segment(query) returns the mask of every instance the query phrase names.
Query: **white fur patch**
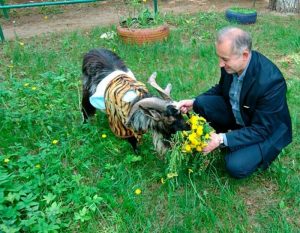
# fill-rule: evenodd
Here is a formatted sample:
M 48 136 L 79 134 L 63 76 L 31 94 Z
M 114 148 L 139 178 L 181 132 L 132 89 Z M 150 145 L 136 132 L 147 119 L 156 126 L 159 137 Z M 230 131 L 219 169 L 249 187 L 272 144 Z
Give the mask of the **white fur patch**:
M 130 69 L 127 73 L 118 69 L 107 76 L 98 84 L 95 92 L 89 99 L 91 105 L 98 109 L 105 110 L 105 101 L 104 94 L 108 84 L 116 77 L 122 74 L 123 74 L 127 75 L 135 80 L 137 80 L 136 79 Z
M 128 90 L 130 91 L 126 92 L 122 99 L 122 100 L 126 102 L 130 102 L 134 100 L 138 95 L 137 94 L 134 90 Z

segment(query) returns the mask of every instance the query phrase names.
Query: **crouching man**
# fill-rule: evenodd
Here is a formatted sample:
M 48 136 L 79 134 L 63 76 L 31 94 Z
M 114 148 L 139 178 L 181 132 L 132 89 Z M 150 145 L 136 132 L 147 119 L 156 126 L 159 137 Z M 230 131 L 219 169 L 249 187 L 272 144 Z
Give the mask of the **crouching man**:
M 216 40 L 216 52 L 219 59 L 219 65 L 221 69 L 221 76 L 219 83 L 206 92 L 198 96 L 194 99 L 180 101 L 179 106 L 182 112 L 185 113 L 191 110 L 206 118 L 216 132 L 211 135 L 211 139 L 206 148 L 203 149 L 204 153 L 209 153 L 219 147 L 224 146 L 228 147 L 229 151 L 225 158 L 226 163 L 226 167 L 231 176 L 238 178 L 244 178 L 250 175 L 259 168 L 266 169 L 278 155 L 282 149 L 292 141 L 292 133 L 291 120 L 287 104 L 286 95 L 287 86 L 282 74 L 278 68 L 267 58 L 258 52 L 251 50 L 252 44 L 252 40 L 249 33 L 234 27 L 227 27 L 219 30 Z

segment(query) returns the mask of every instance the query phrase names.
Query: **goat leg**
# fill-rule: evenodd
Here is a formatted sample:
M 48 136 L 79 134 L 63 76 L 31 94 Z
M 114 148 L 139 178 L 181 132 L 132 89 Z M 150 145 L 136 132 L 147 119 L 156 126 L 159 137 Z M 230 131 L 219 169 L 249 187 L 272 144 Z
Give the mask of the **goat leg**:
M 134 136 L 132 137 L 127 138 L 128 141 L 131 145 L 135 153 L 135 154 L 139 154 L 138 146 L 137 148 L 138 142 L 137 140 Z
M 83 116 L 83 123 L 86 123 L 88 118 L 93 115 L 95 114 L 96 110 L 91 104 L 89 100 L 89 94 L 88 90 L 84 89 L 83 88 L 82 105 L 82 109 L 81 109 Z

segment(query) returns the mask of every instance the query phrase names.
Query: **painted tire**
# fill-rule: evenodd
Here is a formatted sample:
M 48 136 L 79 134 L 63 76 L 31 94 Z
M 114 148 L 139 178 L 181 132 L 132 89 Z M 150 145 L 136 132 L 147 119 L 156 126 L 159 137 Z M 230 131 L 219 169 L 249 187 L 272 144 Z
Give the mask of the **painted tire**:
M 120 26 L 117 27 L 117 32 L 124 42 L 129 43 L 135 43 L 140 44 L 158 41 L 161 41 L 168 37 L 169 33 L 169 27 L 165 25 L 163 25 L 155 28 L 143 29 L 136 29 L 124 28 Z
M 256 22 L 257 16 L 257 12 L 249 13 L 240 13 L 230 10 L 232 9 L 227 9 L 225 13 L 226 19 L 231 22 L 236 22 L 240 24 L 252 24 Z

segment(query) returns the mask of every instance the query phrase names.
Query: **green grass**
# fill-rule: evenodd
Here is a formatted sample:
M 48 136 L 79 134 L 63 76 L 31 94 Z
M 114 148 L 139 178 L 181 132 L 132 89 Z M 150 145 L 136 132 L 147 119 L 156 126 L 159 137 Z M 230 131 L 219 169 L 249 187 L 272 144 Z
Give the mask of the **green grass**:
M 256 10 L 251 8 L 247 8 L 235 7 L 231 7 L 230 10 L 237 13 L 244 14 L 249 14 L 256 13 Z
M 206 90 L 219 80 L 218 60 L 215 54 L 214 41 L 216 30 L 229 24 L 222 14 L 203 13 L 190 16 L 167 16 L 172 28 L 170 38 L 166 42 L 140 46 L 123 44 L 118 38 L 111 40 L 100 39 L 100 35 L 115 28 L 96 28 L 90 31 L 79 31 L 58 35 L 8 42 L 1 45 L 0 76 L 0 232 L 181 232 L 299 232 L 300 222 L 299 136 L 300 46 L 299 19 L 289 16 L 284 17 L 264 15 L 259 17 L 256 24 L 242 27 L 252 33 L 254 47 L 273 60 L 281 69 L 287 81 L 288 89 L 287 95 L 293 124 L 293 143 L 286 148 L 268 170 L 259 172 L 244 180 L 236 180 L 229 177 L 224 168 L 223 154 L 219 153 L 215 161 L 202 177 L 183 178 L 179 187 L 175 190 L 159 181 L 165 176 L 166 164 L 157 159 L 149 135 L 144 137 L 140 156 L 134 155 L 128 143 L 115 137 L 110 131 L 106 117 L 100 112 L 87 124 L 83 126 L 80 110 L 81 83 L 80 79 L 83 54 L 95 47 L 114 49 L 133 71 L 138 79 L 145 82 L 153 70 L 158 72 L 158 82 L 164 86 L 170 81 L 173 85 L 173 99 L 190 98 Z M 138 188 L 143 191 L 139 196 L 133 192 Z M 53 144 L 53 140 L 58 140 L 58 144 Z

